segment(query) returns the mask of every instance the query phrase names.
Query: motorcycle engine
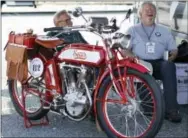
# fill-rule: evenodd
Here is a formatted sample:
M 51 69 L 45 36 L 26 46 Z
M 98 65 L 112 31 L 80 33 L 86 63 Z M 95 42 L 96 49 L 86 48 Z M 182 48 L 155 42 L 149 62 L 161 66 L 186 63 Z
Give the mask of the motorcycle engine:
M 74 118 L 79 118 L 83 116 L 87 111 L 89 107 L 87 106 L 89 105 L 88 96 L 86 92 L 86 90 L 88 90 L 88 82 L 87 78 L 90 76 L 92 71 L 85 67 L 84 69 L 82 68 L 73 68 L 72 66 L 70 67 L 61 68 L 64 73 L 64 80 L 64 84 L 66 87 L 66 93 L 63 98 L 66 102 L 66 110 L 65 110 L 67 114 L 68 115 Z M 86 83 L 86 85 L 83 84 Z

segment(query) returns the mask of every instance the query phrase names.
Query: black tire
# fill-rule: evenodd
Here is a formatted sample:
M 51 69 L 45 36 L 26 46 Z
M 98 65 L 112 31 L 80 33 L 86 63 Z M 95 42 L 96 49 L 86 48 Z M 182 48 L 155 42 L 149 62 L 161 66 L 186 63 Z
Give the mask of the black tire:
M 16 91 L 18 90 L 17 87 L 17 81 L 15 80 L 9 80 L 8 83 L 8 85 L 10 96 L 11 99 L 15 109 L 18 113 L 20 115 L 23 117 L 24 113 L 23 115 L 24 111 L 23 113 L 24 109 L 23 111 L 23 105 L 20 104 L 16 96 Z M 49 109 L 43 109 L 42 105 L 40 108 L 40 110 L 39 108 L 36 112 L 28 113 L 30 112 L 26 112 L 28 119 L 32 120 L 36 120 L 40 119 L 46 115 L 49 111 Z
M 164 101 L 162 93 L 158 85 L 153 77 L 147 73 L 144 74 L 133 69 L 128 69 L 127 71 L 127 75 L 134 75 L 143 80 L 150 88 L 153 92 L 153 96 L 156 103 L 155 106 L 156 106 L 155 113 L 155 118 L 152 120 L 154 121 L 152 125 L 142 134 L 144 135 L 134 136 L 136 137 L 153 137 L 157 134 L 161 127 L 164 119 Z M 99 123 L 102 129 L 104 130 L 108 137 L 126 137 L 125 134 L 119 135 L 119 131 L 116 130 L 109 125 L 109 117 L 107 120 L 106 113 L 109 111 L 105 108 L 107 107 L 104 103 L 104 99 L 107 94 L 108 92 L 109 85 L 111 85 L 111 81 L 110 76 L 109 74 L 103 81 L 100 87 L 99 92 L 97 96 L 97 99 L 103 99 L 101 102 L 101 100 L 97 100 L 96 104 L 97 116 Z M 115 76 L 118 77 L 118 74 L 116 70 L 115 72 Z M 125 118 L 125 114 L 123 114 L 124 119 Z M 121 70 L 121 73 L 123 73 L 123 70 Z M 108 107 L 112 107 L 111 105 Z M 122 124 L 125 125 L 126 123 Z M 125 132 L 124 128 L 123 131 Z M 120 124 L 122 122 L 121 120 Z M 129 136 L 132 137 L 134 137 L 133 136 Z

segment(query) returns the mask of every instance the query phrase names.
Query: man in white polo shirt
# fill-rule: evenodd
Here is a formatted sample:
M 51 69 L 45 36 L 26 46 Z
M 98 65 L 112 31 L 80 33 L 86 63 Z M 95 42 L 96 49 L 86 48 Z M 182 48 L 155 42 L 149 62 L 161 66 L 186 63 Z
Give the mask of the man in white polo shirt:
M 142 22 L 138 24 L 133 26 L 128 29 L 127 33 L 131 35 L 131 39 L 128 48 L 132 53 L 140 59 L 141 59 L 148 62 L 152 64 L 153 70 L 153 76 L 157 79 L 163 80 L 164 94 L 166 108 L 165 112 L 166 110 L 165 118 L 173 122 L 181 122 L 182 119 L 180 115 L 178 110 L 179 106 L 177 102 L 177 90 L 176 73 L 176 69 L 175 65 L 172 61 L 176 58 L 177 53 L 177 49 L 175 41 L 170 31 L 166 28 L 162 26 L 155 23 L 156 9 L 155 5 L 150 2 L 143 2 L 139 10 L 139 16 L 141 21 Z M 163 60 L 163 56 L 165 51 L 169 51 L 169 56 L 170 54 L 168 61 Z M 122 45 L 124 45 L 122 40 Z

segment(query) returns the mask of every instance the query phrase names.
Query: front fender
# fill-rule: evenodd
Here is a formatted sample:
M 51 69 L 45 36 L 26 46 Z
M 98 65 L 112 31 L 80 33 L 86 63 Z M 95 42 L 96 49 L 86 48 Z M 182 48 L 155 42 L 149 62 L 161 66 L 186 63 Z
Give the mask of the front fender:
M 149 73 L 149 69 L 142 64 L 141 64 L 138 62 L 137 61 L 135 62 L 129 60 L 123 59 L 122 61 L 121 59 L 119 66 L 120 68 L 124 67 L 131 68 L 137 70 L 142 73 Z M 107 76 L 110 74 L 110 70 L 108 68 L 102 75 L 99 79 L 99 81 L 97 83 L 96 88 L 94 94 L 95 92 L 94 97 L 94 111 L 96 114 L 96 99 L 101 85 L 103 81 L 106 77 Z M 114 71 L 119 67 L 114 67 L 113 69 Z
M 121 60 L 120 63 L 121 66 L 123 66 L 137 70 L 142 73 L 149 73 L 150 71 L 150 70 L 147 66 L 143 64 L 143 62 L 136 60 L 134 62 L 129 60 Z

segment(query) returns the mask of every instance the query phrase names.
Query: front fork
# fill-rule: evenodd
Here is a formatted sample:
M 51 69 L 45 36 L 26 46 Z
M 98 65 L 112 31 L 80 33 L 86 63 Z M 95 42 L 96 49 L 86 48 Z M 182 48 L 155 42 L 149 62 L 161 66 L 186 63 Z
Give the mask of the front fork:
M 134 81 L 132 79 L 130 80 L 131 84 L 130 83 L 131 91 L 127 89 L 127 66 L 123 67 L 123 74 L 121 73 L 121 69 L 122 67 L 120 66 L 119 65 L 119 60 L 117 56 L 112 56 L 115 55 L 117 55 L 117 51 L 113 51 L 114 53 L 113 55 L 111 50 L 110 49 L 110 48 L 107 48 L 108 53 L 109 53 L 107 57 L 107 62 L 108 62 L 107 64 L 110 72 L 110 76 L 114 87 L 116 91 L 120 96 L 122 99 L 122 103 L 126 103 L 128 101 L 128 97 L 133 97 L 135 94 L 134 85 L 132 82 Z M 112 64 L 113 66 L 112 61 L 112 60 L 116 62 L 114 62 L 118 73 L 118 80 L 115 76 L 113 72 L 113 69 Z
M 127 95 L 126 88 L 126 83 L 124 83 L 126 79 L 126 73 L 124 73 L 123 77 L 121 74 L 120 67 L 117 68 L 118 74 L 120 81 L 117 81 L 119 80 L 115 78 L 112 67 L 111 62 L 112 61 L 109 61 L 108 66 L 110 72 L 110 76 L 112 81 L 113 87 L 114 85 L 115 90 L 120 96 L 122 98 L 122 102 L 125 103 L 127 102 L 127 98 L 126 93 Z M 124 69 L 126 72 L 126 67 Z

